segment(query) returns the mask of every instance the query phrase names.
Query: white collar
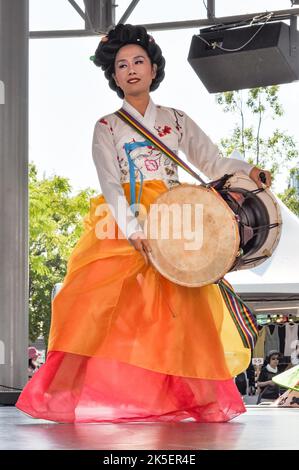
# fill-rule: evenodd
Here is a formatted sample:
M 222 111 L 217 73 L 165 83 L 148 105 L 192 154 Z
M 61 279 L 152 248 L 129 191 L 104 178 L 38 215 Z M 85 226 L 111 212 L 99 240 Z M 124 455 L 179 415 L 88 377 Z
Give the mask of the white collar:
M 145 127 L 150 128 L 154 128 L 155 124 L 157 109 L 155 104 L 151 98 L 152 97 L 150 97 L 148 105 L 145 112 L 144 116 L 140 113 L 130 104 L 124 99 L 123 102 L 123 108 L 127 111 L 134 117 L 142 123 Z
M 273 368 L 269 365 L 271 364 L 267 364 L 267 365 L 266 367 L 269 372 L 277 374 L 276 373 L 278 372 L 278 368 L 276 367 L 277 368 Z

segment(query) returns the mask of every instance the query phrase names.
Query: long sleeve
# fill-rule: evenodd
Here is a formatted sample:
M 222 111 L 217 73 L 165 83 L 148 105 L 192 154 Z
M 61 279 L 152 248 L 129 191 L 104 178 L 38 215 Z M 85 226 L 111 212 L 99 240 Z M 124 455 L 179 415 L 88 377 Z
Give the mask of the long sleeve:
M 92 152 L 93 158 L 97 171 L 101 189 L 106 201 L 113 208 L 113 214 L 118 225 L 124 235 L 128 238 L 134 233 L 138 231 L 142 231 L 141 227 L 131 211 L 120 182 L 120 171 L 116 155 L 116 150 L 111 132 L 109 126 L 98 121 L 95 126 L 92 145 Z
M 178 148 L 184 152 L 188 160 L 191 163 L 212 180 L 216 179 L 226 174 L 238 172 L 243 172 L 248 176 L 253 166 L 244 161 L 242 161 L 232 158 L 225 158 L 220 155 L 218 148 L 196 123 L 187 115 L 183 113 L 182 137 Z

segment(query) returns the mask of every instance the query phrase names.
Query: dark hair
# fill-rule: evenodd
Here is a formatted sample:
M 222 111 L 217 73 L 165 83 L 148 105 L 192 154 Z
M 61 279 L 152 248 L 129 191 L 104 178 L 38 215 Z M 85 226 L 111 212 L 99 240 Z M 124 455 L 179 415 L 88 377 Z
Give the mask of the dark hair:
M 110 30 L 106 38 L 103 38 L 96 50 L 95 54 L 92 58 L 93 62 L 103 70 L 105 76 L 109 82 L 109 85 L 112 90 L 116 91 L 120 98 L 124 98 L 124 94 L 120 87 L 117 86 L 112 75 L 115 71 L 114 63 L 116 55 L 120 48 L 128 44 L 136 44 L 142 47 L 148 55 L 152 63 L 157 65 L 156 77 L 153 80 L 150 87 L 150 91 L 156 90 L 164 78 L 165 74 L 164 70 L 165 66 L 165 61 L 160 48 L 155 42 L 153 38 L 149 35 L 144 27 L 140 26 L 135 26 L 128 24 L 118 24 L 115 28 Z
M 270 350 L 266 358 L 266 364 L 269 364 L 272 357 L 273 356 L 275 355 L 276 356 L 280 357 L 280 352 L 275 350 L 271 350 L 271 352 Z

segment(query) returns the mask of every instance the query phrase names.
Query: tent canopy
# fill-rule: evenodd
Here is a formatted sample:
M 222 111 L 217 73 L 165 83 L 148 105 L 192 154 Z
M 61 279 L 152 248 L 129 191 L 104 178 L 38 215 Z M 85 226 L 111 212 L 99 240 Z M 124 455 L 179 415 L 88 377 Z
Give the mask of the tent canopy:
M 231 283 L 237 292 L 250 298 L 267 296 L 270 299 L 281 298 L 299 300 L 299 218 L 293 213 L 278 198 L 283 223 L 280 241 L 276 249 L 271 258 L 253 269 L 247 269 L 233 272 L 226 275 L 227 280 Z

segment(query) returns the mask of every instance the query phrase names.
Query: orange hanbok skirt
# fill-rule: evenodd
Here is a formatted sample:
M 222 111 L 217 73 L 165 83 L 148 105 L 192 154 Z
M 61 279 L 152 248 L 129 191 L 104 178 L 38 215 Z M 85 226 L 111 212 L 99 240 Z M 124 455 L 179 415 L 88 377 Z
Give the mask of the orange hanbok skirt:
M 26 385 L 16 405 L 21 410 L 34 417 L 64 422 L 180 421 L 188 418 L 200 422 L 217 422 L 228 421 L 246 410 L 232 378 L 247 368 L 250 358 L 250 350 L 244 347 L 242 341 L 222 298 L 219 288 L 214 284 L 198 288 L 190 288 L 177 285 L 164 278 L 150 265 L 146 265 L 141 254 L 135 250 L 125 238 L 99 239 L 96 234 L 96 226 L 102 216 L 96 215 L 96 209 L 106 201 L 102 195 L 91 199 L 90 210 L 84 221 L 84 231 L 69 259 L 67 273 L 61 289 L 52 302 L 52 317 L 47 358 L 45 363 Z M 141 203 L 148 208 L 162 192 L 167 191 L 165 183 L 155 180 L 143 182 Z M 128 200 L 130 189 L 129 184 L 123 184 L 124 190 Z

